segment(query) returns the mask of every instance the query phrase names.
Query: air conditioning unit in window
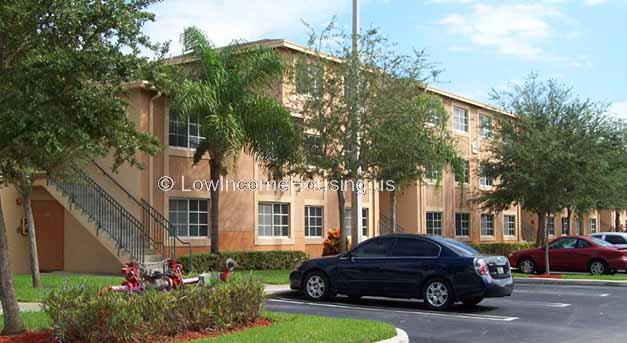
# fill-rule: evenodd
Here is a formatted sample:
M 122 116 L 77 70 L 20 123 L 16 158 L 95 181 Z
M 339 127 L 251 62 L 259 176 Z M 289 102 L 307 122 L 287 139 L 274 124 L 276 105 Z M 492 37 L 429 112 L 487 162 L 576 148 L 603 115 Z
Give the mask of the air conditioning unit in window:
M 474 154 L 478 154 L 480 149 L 480 147 L 479 143 L 475 142 L 473 143 L 471 143 L 471 152 Z

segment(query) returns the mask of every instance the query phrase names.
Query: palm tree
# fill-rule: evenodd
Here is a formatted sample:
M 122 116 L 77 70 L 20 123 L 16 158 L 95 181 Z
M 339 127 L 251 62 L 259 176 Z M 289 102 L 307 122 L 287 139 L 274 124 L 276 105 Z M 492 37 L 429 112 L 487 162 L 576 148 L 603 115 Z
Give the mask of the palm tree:
M 182 116 L 199 115 L 204 140 L 199 143 L 194 155 L 194 163 L 198 162 L 205 154 L 209 153 L 210 180 L 217 184 L 219 177 L 227 173 L 227 162 L 237 159 L 243 151 L 252 155 L 256 161 L 266 167 L 270 176 L 281 177 L 285 166 L 297 158 L 299 136 L 291 119 L 289 111 L 273 98 L 267 95 L 267 91 L 279 83 L 283 74 L 283 64 L 280 55 L 274 50 L 260 46 L 238 42 L 222 48 L 215 48 L 202 31 L 195 27 L 185 28 L 182 38 L 184 50 L 193 61 L 180 69 L 184 76 L 172 89 L 172 108 Z M 219 252 L 219 189 L 214 187 L 210 190 L 211 202 L 211 253 Z

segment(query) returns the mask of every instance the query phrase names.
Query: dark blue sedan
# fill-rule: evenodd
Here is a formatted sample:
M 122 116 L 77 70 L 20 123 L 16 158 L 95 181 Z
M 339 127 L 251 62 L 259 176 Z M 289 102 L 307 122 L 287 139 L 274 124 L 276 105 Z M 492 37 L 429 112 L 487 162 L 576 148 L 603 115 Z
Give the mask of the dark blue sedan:
M 337 294 L 344 294 L 354 299 L 363 296 L 379 296 L 399 298 L 414 298 L 423 299 L 430 309 L 445 310 L 457 300 L 466 305 L 477 305 L 483 298 L 510 296 L 513 290 L 513 282 L 507 258 L 500 256 L 483 256 L 470 246 L 455 240 L 439 236 L 404 234 L 395 234 L 372 238 L 363 242 L 346 254 L 308 260 L 298 265 L 290 275 L 291 288 L 303 291 L 306 297 L 312 300 L 324 300 Z

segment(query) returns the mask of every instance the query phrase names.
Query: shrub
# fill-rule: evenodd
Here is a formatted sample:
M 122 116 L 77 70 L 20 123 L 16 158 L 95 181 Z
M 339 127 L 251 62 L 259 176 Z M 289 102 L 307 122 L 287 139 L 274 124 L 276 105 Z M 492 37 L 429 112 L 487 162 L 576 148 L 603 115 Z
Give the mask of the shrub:
M 227 259 L 232 258 L 236 263 L 236 269 L 243 270 L 258 270 L 281 269 L 291 269 L 297 264 L 305 260 L 309 259 L 309 255 L 302 251 L 252 251 L 250 252 L 225 252 L 217 254 L 206 253 L 200 254 L 194 254 L 192 258 L 192 266 L 194 272 L 214 271 L 219 271 L 223 269 Z M 190 270 L 189 257 L 180 257 L 179 262 L 183 264 L 186 271 Z
M 219 284 L 215 287 L 197 286 L 189 286 L 172 292 L 150 291 L 140 294 L 131 294 L 119 292 L 108 292 L 98 296 L 98 290 L 81 284 L 77 285 L 68 285 L 52 291 L 44 301 L 44 310 L 50 318 L 54 332 L 63 342 L 140 342 L 147 341 L 149 337 L 168 336 L 187 331 L 213 331 L 246 324 L 253 322 L 258 318 L 263 305 L 264 295 L 263 286 L 249 277 Z
M 491 255 L 508 256 L 509 254 L 519 250 L 533 248 L 536 246 L 532 243 L 526 242 L 521 242 L 517 243 L 481 243 L 469 244 L 474 248 L 482 253 L 487 255 Z
M 335 255 L 339 253 L 339 247 L 340 230 L 336 228 L 334 229 L 330 229 L 327 233 L 327 237 L 324 241 L 324 246 L 322 255 L 324 256 Z

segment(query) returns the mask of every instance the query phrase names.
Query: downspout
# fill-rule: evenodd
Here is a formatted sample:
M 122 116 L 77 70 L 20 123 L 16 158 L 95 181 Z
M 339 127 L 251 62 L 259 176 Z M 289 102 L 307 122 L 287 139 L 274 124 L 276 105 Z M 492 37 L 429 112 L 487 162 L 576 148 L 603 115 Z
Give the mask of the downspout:
M 154 180 L 154 172 L 153 159 L 153 155 L 148 155 L 148 162 L 149 168 L 148 166 L 149 182 L 148 197 L 151 207 L 154 203 L 154 193 L 152 184 Z M 149 133 L 154 135 L 154 102 L 162 96 L 162 92 L 158 91 L 157 90 L 157 94 L 151 97 L 149 104 L 149 121 L 148 125 Z

